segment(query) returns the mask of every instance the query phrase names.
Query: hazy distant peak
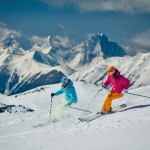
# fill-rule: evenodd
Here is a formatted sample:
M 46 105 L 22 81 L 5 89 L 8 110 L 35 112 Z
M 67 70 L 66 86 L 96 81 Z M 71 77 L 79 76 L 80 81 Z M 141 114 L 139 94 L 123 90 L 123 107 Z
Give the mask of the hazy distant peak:
M 12 33 L 10 33 L 7 35 L 6 36 L 2 42 L 5 49 L 6 48 L 12 47 L 23 48 L 25 50 L 29 50 L 33 45 L 33 43 L 27 38 L 25 36 L 18 33 L 10 32 Z

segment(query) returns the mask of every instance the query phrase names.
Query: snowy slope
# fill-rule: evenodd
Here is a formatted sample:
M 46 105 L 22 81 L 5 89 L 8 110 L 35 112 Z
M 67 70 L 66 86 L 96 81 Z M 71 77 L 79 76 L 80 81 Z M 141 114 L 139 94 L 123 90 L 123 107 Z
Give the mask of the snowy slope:
M 149 77 L 150 71 L 150 53 L 140 53 L 142 54 L 138 54 L 133 57 L 128 56 L 120 57 L 112 57 L 104 60 L 98 63 L 96 66 L 89 69 L 74 73 L 71 77 L 74 81 L 83 81 L 87 83 L 93 83 L 99 85 L 101 85 L 104 80 L 105 80 L 107 71 L 107 68 L 112 65 L 119 69 L 121 73 L 122 74 L 126 77 L 130 79 L 131 83 L 131 88 L 135 88 L 147 85 L 150 85 L 150 75 Z
M 3 66 L 0 68 L 1 72 L 0 71 L 1 79 L 1 85 L 5 94 L 9 95 L 10 94 L 16 93 L 30 89 L 43 84 L 47 84 L 59 82 L 59 81 L 63 74 L 67 75 L 71 73 L 72 72 L 69 68 L 57 65 L 52 67 L 43 63 L 40 63 L 31 58 L 30 55 L 32 55 L 32 52 L 30 52 L 25 55 L 21 57 L 20 56 L 12 55 L 12 56 L 8 58 L 11 59 L 11 63 L 10 61 L 8 65 L 6 59 L 3 63 Z M 45 78 L 43 79 L 41 78 L 45 76 Z M 41 79 L 43 83 L 40 83 Z
M 0 147 L 4 150 L 45 150 L 49 149 L 56 150 L 61 150 L 63 149 L 68 150 L 72 149 L 73 150 L 81 149 L 90 150 L 92 149 L 97 150 L 101 149 L 110 150 L 134 150 L 132 149 L 141 150 L 149 150 L 150 146 L 150 129 L 149 131 L 150 123 L 150 99 L 133 95 L 127 95 L 123 98 L 117 100 L 113 102 L 113 110 L 117 109 L 120 104 L 125 103 L 127 104 L 127 110 L 117 113 L 105 116 L 102 117 L 92 122 L 88 123 L 80 123 L 77 119 L 77 117 L 82 116 L 83 112 L 68 108 L 66 108 L 66 111 L 62 120 L 58 122 L 53 124 L 49 124 L 43 127 L 35 128 L 31 125 L 36 125 L 40 123 L 45 123 L 49 117 L 50 95 L 51 92 L 55 92 L 61 86 L 58 84 L 44 87 L 45 90 L 40 92 L 35 92 L 36 90 L 32 90 L 25 93 L 20 94 L 16 96 L 12 96 L 8 97 L 0 94 L 0 103 L 18 105 L 22 105 L 28 108 L 34 109 L 34 112 L 22 113 L 4 113 L 0 114 Z M 86 84 L 82 82 L 75 82 L 75 87 L 77 91 L 79 100 L 77 105 L 74 107 L 77 107 L 90 110 L 94 112 L 99 111 L 102 106 L 105 97 L 108 92 L 104 90 L 98 94 L 94 101 L 91 102 L 92 99 L 99 89 L 100 88 L 92 84 Z M 150 98 L 150 86 L 148 86 L 128 91 L 132 93 L 149 96 Z M 63 95 L 53 98 L 53 105 L 52 114 L 58 103 L 63 99 Z

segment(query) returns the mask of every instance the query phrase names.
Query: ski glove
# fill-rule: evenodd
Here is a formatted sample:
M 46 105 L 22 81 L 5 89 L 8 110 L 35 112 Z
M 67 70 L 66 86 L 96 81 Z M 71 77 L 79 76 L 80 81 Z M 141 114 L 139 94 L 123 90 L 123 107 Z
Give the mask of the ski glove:
M 106 89 L 106 85 L 105 87 L 103 83 L 101 87 L 103 88 L 101 89 Z
M 128 92 L 128 91 L 124 89 L 122 92 L 122 94 L 127 94 Z
M 56 93 L 51 93 L 51 97 L 53 97 L 55 94 Z

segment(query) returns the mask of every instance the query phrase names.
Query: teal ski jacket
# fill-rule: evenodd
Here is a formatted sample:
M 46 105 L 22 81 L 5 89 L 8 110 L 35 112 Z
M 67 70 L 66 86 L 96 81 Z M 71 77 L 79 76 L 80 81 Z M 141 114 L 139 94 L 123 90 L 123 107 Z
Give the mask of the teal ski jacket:
M 57 96 L 63 93 L 65 94 L 65 100 L 69 101 L 68 102 L 68 105 L 70 105 L 74 103 L 77 103 L 77 96 L 75 88 L 73 85 L 73 83 L 69 78 L 68 84 L 64 89 L 63 85 L 60 90 L 55 93 L 54 96 Z

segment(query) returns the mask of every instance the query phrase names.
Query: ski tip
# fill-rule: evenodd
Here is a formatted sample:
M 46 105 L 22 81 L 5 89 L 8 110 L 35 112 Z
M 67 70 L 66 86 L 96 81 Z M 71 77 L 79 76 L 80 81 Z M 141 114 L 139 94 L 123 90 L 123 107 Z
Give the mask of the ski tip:
M 81 122 L 83 122 L 86 121 L 82 118 L 78 118 L 78 120 Z

